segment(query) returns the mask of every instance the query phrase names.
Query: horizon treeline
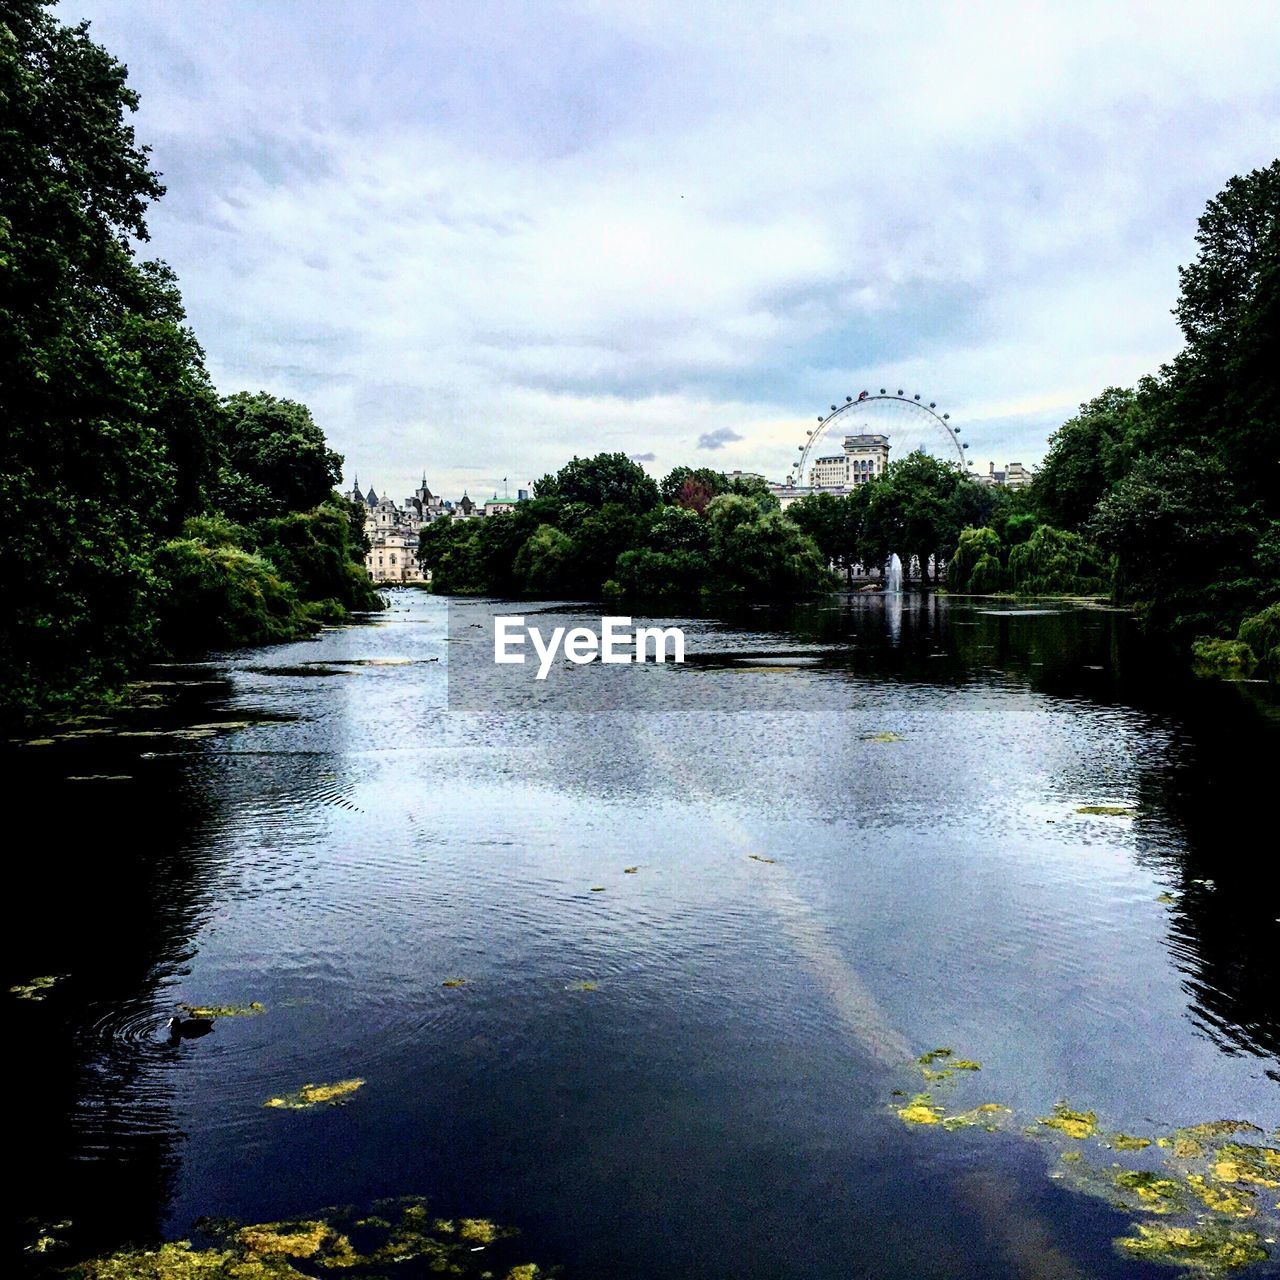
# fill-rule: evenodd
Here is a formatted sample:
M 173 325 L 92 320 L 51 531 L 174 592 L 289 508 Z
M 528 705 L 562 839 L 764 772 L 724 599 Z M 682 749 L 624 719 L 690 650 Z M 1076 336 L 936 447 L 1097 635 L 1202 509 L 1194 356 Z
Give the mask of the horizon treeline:
M 1196 260 L 1180 270 L 1181 289 L 1174 310 L 1186 341 L 1182 352 L 1134 388 L 1106 388 L 1056 431 L 1031 485 L 1018 491 L 985 485 L 921 452 L 891 462 L 886 472 L 846 494 L 810 493 L 782 511 L 766 485 L 709 469 L 676 468 L 658 485 L 622 453 L 575 460 L 535 485 L 535 498 L 509 513 L 477 522 L 437 523 L 422 532 L 419 557 L 442 593 L 605 596 L 691 607 L 738 599 L 766 602 L 829 588 L 856 566 L 882 566 L 892 553 L 918 561 L 925 586 L 932 566 L 945 566 L 946 588 L 959 594 L 1105 595 L 1134 609 L 1150 632 L 1193 654 L 1207 670 L 1280 677 L 1280 160 L 1229 181 L 1198 219 Z
M 306 635 L 319 621 L 381 605 L 365 574 L 363 529 L 333 490 L 342 465 L 304 406 L 264 394 L 217 395 L 169 267 L 138 254 L 148 237 L 146 213 L 165 191 L 129 121 L 139 102 L 119 61 L 89 38 L 88 24 L 62 25 L 40 0 L 8 0 L 0 17 L 0 427 L 0 716 L 63 708 L 114 688 L 148 659 L 218 646 Z

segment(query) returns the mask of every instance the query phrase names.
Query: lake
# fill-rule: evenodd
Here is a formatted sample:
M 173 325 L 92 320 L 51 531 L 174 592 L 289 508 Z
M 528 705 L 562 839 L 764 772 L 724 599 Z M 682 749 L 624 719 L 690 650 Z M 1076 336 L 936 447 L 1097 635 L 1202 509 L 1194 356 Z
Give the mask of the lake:
M 558 668 L 542 691 L 518 668 L 495 684 L 481 668 L 493 611 L 598 621 L 599 607 L 455 602 L 399 590 L 385 616 L 302 643 L 159 669 L 130 709 L 6 751 L 14 875 L 6 937 L 17 1183 L 8 1236 L 30 1272 L 193 1231 L 197 1218 L 262 1223 L 414 1194 L 443 1219 L 492 1219 L 520 1235 L 469 1249 L 499 1277 L 516 1262 L 562 1267 L 565 1279 L 700 1276 L 814 1280 L 1178 1275 L 1152 1259 L 1144 1229 L 1173 1223 L 1254 1256 L 1249 1274 L 1276 1274 L 1277 1191 L 1267 1169 L 1280 1118 L 1280 880 L 1274 852 L 1280 705 L 1268 686 L 1197 680 L 1146 649 L 1127 615 L 1095 607 L 843 595 L 789 612 L 687 620 L 687 665 Z M 211 1034 L 171 1043 L 164 1027 L 177 1003 L 264 1007 L 217 1019 Z M 300 1086 L 354 1080 L 339 1105 L 305 1105 Z M 376 1274 L 419 1274 L 421 1257 Z

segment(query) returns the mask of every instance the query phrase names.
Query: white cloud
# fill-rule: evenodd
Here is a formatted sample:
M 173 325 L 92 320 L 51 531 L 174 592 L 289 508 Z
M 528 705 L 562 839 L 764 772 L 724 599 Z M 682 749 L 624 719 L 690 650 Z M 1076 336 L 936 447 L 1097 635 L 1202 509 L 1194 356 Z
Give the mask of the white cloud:
M 724 438 L 723 463 L 782 475 L 813 412 L 834 396 L 891 380 L 909 382 L 971 425 L 975 456 L 1034 460 L 1048 428 L 1109 382 L 1131 382 L 1175 351 L 1176 265 L 1191 256 L 1195 215 L 1230 174 L 1269 161 L 1280 115 L 1280 30 L 1259 5 L 1093 5 L 717 6 L 597 4 L 450 7 L 223 3 L 161 8 L 134 0 L 79 0 L 98 35 L 126 60 L 145 101 L 139 124 L 172 188 L 153 218 L 156 249 L 175 265 L 219 386 L 265 387 L 306 400 L 364 482 L 406 493 L 426 466 L 433 488 L 476 491 L 601 448 L 654 455 L 653 471 L 694 460 L 699 437 Z

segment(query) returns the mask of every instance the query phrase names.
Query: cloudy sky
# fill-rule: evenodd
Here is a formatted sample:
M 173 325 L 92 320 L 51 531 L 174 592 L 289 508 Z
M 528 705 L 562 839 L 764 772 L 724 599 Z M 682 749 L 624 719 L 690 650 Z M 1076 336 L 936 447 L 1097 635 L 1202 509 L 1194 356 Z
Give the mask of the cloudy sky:
M 1270 161 L 1280 146 L 1280 26 L 1273 3 L 748 4 L 582 0 L 517 4 L 288 0 L 62 0 L 61 17 L 92 19 L 95 36 L 124 60 L 143 100 L 137 123 L 170 190 L 151 218 L 153 249 L 174 266 L 220 389 L 262 388 L 307 402 L 361 483 L 404 496 L 422 474 L 447 497 L 520 485 L 576 454 L 616 449 L 642 458 L 655 475 L 682 461 L 783 475 L 815 414 L 838 398 L 891 383 L 937 401 L 965 431 L 975 463 L 1037 460 L 1052 427 L 1106 384 L 1132 382 L 1178 348 L 1170 310 L 1201 207 L 1231 175 Z

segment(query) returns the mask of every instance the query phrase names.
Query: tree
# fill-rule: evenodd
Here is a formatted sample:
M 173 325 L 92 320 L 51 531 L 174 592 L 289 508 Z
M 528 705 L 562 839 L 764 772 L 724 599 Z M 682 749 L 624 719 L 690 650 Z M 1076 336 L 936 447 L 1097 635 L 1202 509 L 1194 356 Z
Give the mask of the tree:
M 811 538 L 828 564 L 840 566 L 850 573 L 855 560 L 857 527 L 853 517 L 852 504 L 849 497 L 827 493 L 810 493 L 790 504 L 785 515 Z
M 975 484 L 955 468 L 919 451 L 890 464 L 884 475 L 868 483 L 867 509 L 862 524 L 863 555 L 867 562 L 882 562 L 895 552 L 905 561 L 914 555 L 920 561 L 922 580 L 928 582 L 930 560 L 946 559 L 957 542 L 966 505 L 959 497 L 961 486 Z
M 535 484 L 535 492 L 539 498 L 557 498 L 566 503 L 582 503 L 595 509 L 614 502 L 637 514 L 647 511 L 660 502 L 658 486 L 642 467 L 621 453 L 602 453 L 586 459 L 575 458 L 552 476 L 545 476 Z
M 561 594 L 569 581 L 572 564 L 573 544 L 567 536 L 552 525 L 542 524 L 525 542 L 516 556 L 515 571 L 526 593 L 531 595 L 554 596 Z
M 1102 549 L 1116 556 L 1115 588 L 1120 600 L 1144 604 L 1157 626 L 1177 633 L 1217 632 L 1232 615 L 1238 620 L 1250 598 L 1256 600 L 1262 585 L 1254 576 L 1252 553 L 1254 536 L 1223 464 L 1187 449 L 1165 456 L 1146 456 L 1098 505 L 1086 532 Z
M 660 497 L 664 503 L 688 508 L 701 514 L 714 498 L 728 489 L 728 481 L 722 473 L 710 468 L 692 468 L 685 466 L 677 466 L 659 484 Z
M 222 400 L 222 438 L 224 465 L 219 480 L 218 505 L 236 518 L 249 519 L 260 513 L 273 515 L 310 509 L 325 501 L 341 477 L 342 457 L 327 446 L 324 435 L 304 405 L 263 392 L 257 394 L 241 392 Z
M 981 585 L 986 591 L 990 590 L 991 565 L 985 562 L 994 559 L 996 571 L 1000 570 L 1001 541 L 995 530 L 986 527 L 962 529 L 947 568 L 947 584 L 949 589 L 956 592 L 980 591 L 973 581 L 978 563 L 984 564 L 980 576 Z
M 1008 557 L 1007 578 L 1013 589 L 1022 594 L 1058 595 L 1063 594 L 1098 594 L 1107 590 L 1106 569 L 1096 550 L 1079 534 L 1042 525 L 1025 541 L 1011 549 Z M 974 578 L 981 576 L 975 566 Z
M 729 494 L 717 498 L 708 509 L 707 517 L 711 526 L 709 594 L 725 598 L 742 598 L 774 602 L 830 589 L 835 583 L 816 544 L 793 522 L 777 511 L 762 511 L 750 498 Z
M 0 711 L 48 704 L 115 680 L 154 643 L 150 555 L 158 539 L 176 532 L 212 482 L 216 447 L 216 402 L 169 270 L 134 260 L 134 244 L 147 240 L 146 210 L 164 191 L 128 120 L 138 103 L 123 66 L 89 38 L 87 24 L 63 27 L 38 0 L 9 0 L 0 11 L 0 452 Z
M 1051 435 L 1048 450 L 1032 486 L 1033 501 L 1041 521 L 1069 530 L 1079 530 L 1087 523 L 1097 503 L 1130 467 L 1134 440 L 1142 433 L 1146 405 L 1136 390 L 1112 387 L 1081 406 L 1077 414 Z

